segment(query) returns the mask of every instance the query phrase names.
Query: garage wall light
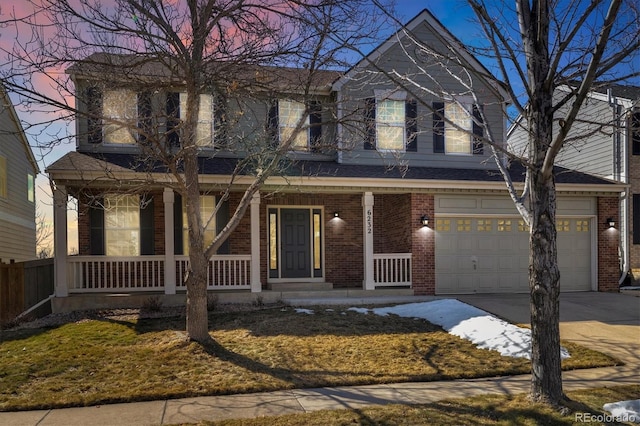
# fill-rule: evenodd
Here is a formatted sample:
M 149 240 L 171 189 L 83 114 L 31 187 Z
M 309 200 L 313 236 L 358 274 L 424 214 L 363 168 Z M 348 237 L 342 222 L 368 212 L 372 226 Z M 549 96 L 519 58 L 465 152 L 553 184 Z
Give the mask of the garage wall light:
M 421 225 L 424 227 L 428 227 L 429 223 L 429 219 L 428 216 L 424 215 L 422 215 L 420 221 Z
M 615 220 L 612 218 L 608 218 L 606 221 L 606 222 L 610 229 L 615 227 Z
M 339 212 L 337 211 L 336 210 L 333 214 L 334 217 L 337 218 L 339 217 Z

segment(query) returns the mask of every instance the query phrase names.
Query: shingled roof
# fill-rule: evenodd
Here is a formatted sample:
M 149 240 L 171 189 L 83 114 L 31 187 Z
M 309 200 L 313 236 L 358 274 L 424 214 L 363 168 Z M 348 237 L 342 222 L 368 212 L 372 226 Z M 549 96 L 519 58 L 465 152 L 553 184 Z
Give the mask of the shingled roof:
M 124 55 L 104 53 L 94 53 L 86 58 L 76 62 L 65 71 L 76 78 L 92 79 L 104 82 L 119 82 L 126 84 L 157 83 L 161 85 L 182 85 L 184 79 L 177 59 L 169 56 L 165 57 L 142 55 Z M 323 92 L 329 92 L 333 82 L 340 78 L 342 72 L 333 70 L 300 68 L 267 65 L 242 62 L 208 61 L 205 75 L 215 75 L 217 84 L 228 83 L 243 86 L 270 88 L 275 90 L 294 89 L 309 85 L 312 90 Z
M 330 161 L 294 161 L 289 164 L 285 174 L 291 177 L 324 177 L 347 178 L 452 181 L 485 182 L 503 182 L 501 174 L 495 170 L 426 167 L 409 167 L 405 170 L 401 170 L 397 167 L 388 167 L 381 165 L 359 165 L 343 164 Z M 168 173 L 167 167 L 161 163 L 152 163 L 135 154 L 107 153 L 96 153 L 86 154 L 71 152 L 51 165 L 46 171 L 51 173 L 74 170 L 83 171 L 131 171 L 149 173 Z M 231 158 L 215 157 L 200 157 L 199 162 L 199 173 L 203 175 L 229 175 L 234 172 L 240 160 Z M 615 185 L 614 182 L 591 175 L 555 166 L 554 170 L 556 182 L 562 184 Z M 521 164 L 512 163 L 509 170 L 513 182 L 524 182 L 525 170 Z M 249 175 L 249 170 L 240 170 L 239 175 Z

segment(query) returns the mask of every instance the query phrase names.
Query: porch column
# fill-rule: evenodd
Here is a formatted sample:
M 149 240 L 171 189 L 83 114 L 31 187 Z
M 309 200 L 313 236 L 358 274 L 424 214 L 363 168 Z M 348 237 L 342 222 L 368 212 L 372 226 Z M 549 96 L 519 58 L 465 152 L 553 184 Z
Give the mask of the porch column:
M 260 279 L 260 199 L 260 195 L 259 191 L 254 194 L 250 204 L 251 234 L 251 292 L 261 292 L 262 286 Z
M 175 259 L 174 236 L 174 199 L 175 201 L 174 191 L 170 188 L 165 188 L 163 193 L 164 211 L 164 225 L 165 247 L 164 285 L 165 294 L 176 294 L 176 266 Z
M 364 279 L 363 286 L 365 290 L 375 290 L 374 271 L 374 261 L 373 256 L 374 252 L 373 237 L 373 215 L 374 197 L 372 192 L 364 192 L 362 201 L 363 209 L 363 216 L 364 220 L 363 227 L 364 236 L 363 241 L 364 253 L 363 257 L 364 261 Z
M 67 242 L 67 192 L 65 187 L 61 185 L 57 185 L 53 191 L 54 207 L 53 205 L 54 233 L 54 255 L 55 297 L 67 297 L 68 295 L 67 255 L 68 251 Z

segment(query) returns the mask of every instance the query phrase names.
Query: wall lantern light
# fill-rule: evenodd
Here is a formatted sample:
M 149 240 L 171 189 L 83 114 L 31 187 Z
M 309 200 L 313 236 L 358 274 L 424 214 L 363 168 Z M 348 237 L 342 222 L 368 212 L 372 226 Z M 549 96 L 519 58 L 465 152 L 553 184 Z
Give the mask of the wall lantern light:
M 334 217 L 337 218 L 339 217 L 339 212 L 337 211 L 336 210 L 333 214 Z
M 606 222 L 608 224 L 609 228 L 614 228 L 615 226 L 615 220 L 611 217 L 607 219 Z
M 429 220 L 428 216 L 424 215 L 423 215 L 420 220 L 420 222 L 423 227 L 427 227 L 429 224 Z

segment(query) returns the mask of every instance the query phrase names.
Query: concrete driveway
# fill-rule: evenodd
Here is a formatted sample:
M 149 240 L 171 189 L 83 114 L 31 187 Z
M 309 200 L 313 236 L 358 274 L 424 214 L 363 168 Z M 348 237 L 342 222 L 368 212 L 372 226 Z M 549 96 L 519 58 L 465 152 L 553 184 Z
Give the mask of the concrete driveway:
M 628 294 L 585 292 L 583 293 L 563 293 L 560 297 L 560 329 L 561 339 L 568 340 L 613 356 L 625 362 L 628 367 L 635 366 L 640 372 L 640 298 Z M 530 324 L 529 294 L 478 294 L 476 295 L 463 295 L 456 297 L 461 301 L 478 307 L 517 324 Z

